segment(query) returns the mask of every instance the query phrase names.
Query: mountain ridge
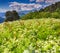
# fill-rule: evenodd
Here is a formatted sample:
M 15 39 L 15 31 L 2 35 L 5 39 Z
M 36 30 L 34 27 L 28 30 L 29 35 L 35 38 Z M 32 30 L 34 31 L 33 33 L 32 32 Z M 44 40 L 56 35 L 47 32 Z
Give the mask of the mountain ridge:
M 59 18 L 60 20 L 60 2 L 56 2 L 56 3 L 48 6 L 44 8 L 39 10 L 39 11 L 36 10 L 35 12 L 31 12 L 27 14 L 24 16 L 23 15 L 21 19 L 30 19 L 43 18 Z
M 60 2 L 56 2 L 56 3 L 48 6 L 43 9 L 40 10 L 41 13 L 43 11 L 48 12 L 53 12 L 57 10 L 58 9 L 60 9 Z

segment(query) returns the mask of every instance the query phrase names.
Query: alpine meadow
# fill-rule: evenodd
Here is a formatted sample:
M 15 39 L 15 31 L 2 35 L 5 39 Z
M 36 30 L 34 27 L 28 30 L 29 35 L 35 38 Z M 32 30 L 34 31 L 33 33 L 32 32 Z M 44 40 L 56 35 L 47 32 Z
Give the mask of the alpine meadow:
M 55 2 L 57 3 L 48 6 L 43 9 L 38 10 L 40 11 L 35 10 L 34 12 L 31 12 L 27 14 L 20 17 L 19 16 L 16 11 L 11 11 L 13 12 L 10 11 L 6 13 L 6 17 L 5 22 L 1 23 L 0 26 L 0 53 L 60 53 L 60 2 Z

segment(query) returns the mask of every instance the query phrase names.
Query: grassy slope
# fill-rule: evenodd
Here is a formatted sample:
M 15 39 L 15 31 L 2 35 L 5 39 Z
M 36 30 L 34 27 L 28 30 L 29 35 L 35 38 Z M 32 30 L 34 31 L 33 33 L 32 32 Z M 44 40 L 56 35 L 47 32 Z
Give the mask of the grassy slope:
M 30 52 L 31 53 L 35 51 L 36 52 L 41 53 L 39 52 L 43 53 L 46 52 L 46 53 L 50 52 L 49 53 L 55 52 L 53 53 L 59 53 L 60 51 L 60 43 L 59 45 L 60 41 L 60 19 L 34 19 L 30 20 L 23 20 L 10 22 L 6 22 L 2 24 L 0 24 L 0 53 L 10 53 L 8 52 L 13 53 L 26 53 L 24 52 L 29 53 Z
M 44 18 L 55 18 L 60 19 L 60 2 L 56 2 L 55 4 L 50 5 L 43 9 L 40 9 L 40 11 L 31 12 L 23 16 L 22 17 L 21 19 L 25 20 L 29 19 L 33 19 Z

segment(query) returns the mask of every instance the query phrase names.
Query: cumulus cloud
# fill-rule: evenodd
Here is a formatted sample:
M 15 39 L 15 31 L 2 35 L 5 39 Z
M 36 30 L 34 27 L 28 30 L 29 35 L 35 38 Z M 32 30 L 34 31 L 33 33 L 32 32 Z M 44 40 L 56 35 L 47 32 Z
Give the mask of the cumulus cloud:
M 6 9 L 0 8 L 0 12 L 3 13 L 7 11 L 9 11 L 9 9 Z
M 32 3 L 32 1 L 36 1 L 38 3 L 42 2 L 49 3 L 54 3 L 60 1 L 60 0 L 30 0 Z
M 36 0 L 36 2 L 44 2 L 44 0 Z
M 60 1 L 60 0 L 53 0 L 56 2 Z
M 3 10 L 4 9 L 0 9 L 0 13 L 1 11 L 2 13 L 6 11 L 5 9 Z
M 55 4 L 55 1 L 53 0 L 46 0 L 45 3 L 53 3 L 54 2 Z
M 10 2 L 9 8 L 10 6 L 11 10 L 22 11 L 27 11 L 35 9 L 38 10 L 36 9 L 42 8 L 42 5 L 38 3 L 37 4 L 33 3 L 25 4 L 27 3 L 22 3 L 14 2 Z M 60 1 L 60 0 L 30 0 L 32 3 L 32 1 L 41 2 L 50 3 L 50 4 L 54 3 L 58 1 Z M 44 4 L 44 6 L 45 6 L 45 5 Z
M 30 0 L 30 2 L 36 1 L 34 0 Z
M 60 0 L 46 0 L 45 3 L 52 3 L 50 4 L 54 3 L 53 4 L 56 2 L 60 1 Z
M 44 7 L 40 4 L 38 3 L 40 2 L 51 3 L 51 4 L 56 2 L 60 1 L 60 0 L 30 0 L 30 2 L 34 2 L 33 1 L 37 2 L 37 4 L 33 3 L 25 4 L 27 3 L 22 3 L 14 2 L 10 2 L 10 6 L 9 4 L 10 9 L 1 9 L 0 7 L 0 12 L 5 12 L 11 10 L 9 11 L 13 10 L 22 11 L 27 11 L 36 9 L 37 10 L 41 8 L 42 8 Z M 46 5 L 43 6 L 46 7 Z
M 27 10 L 25 11 L 36 9 L 40 7 L 42 7 L 42 5 L 33 3 L 25 4 L 27 3 L 21 3 L 15 2 L 11 2 L 9 6 L 12 10 L 23 11 Z

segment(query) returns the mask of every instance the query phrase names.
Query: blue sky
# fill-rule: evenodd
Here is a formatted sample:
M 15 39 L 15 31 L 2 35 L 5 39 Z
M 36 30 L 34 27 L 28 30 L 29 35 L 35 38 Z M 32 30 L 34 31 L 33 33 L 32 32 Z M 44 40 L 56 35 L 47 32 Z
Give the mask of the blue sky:
M 7 6 L 7 9 L 10 2 L 14 2 L 25 3 L 33 3 L 35 2 L 31 2 L 28 0 L 0 0 L 0 8 L 6 8 Z
M 9 9 L 9 6 L 10 2 L 14 2 L 25 3 L 29 3 L 29 0 L 0 0 L 0 10 L 1 8 L 0 12 L 2 9 L 6 10 L 4 9 Z
M 24 3 L 28 3 L 30 1 L 28 0 L 23 1 L 25 0 L 0 0 L 0 8 L 6 8 L 7 7 L 8 8 L 9 3 L 12 2 L 17 2 Z
M 60 0 L 0 0 L 0 12 L 4 12 L 8 10 L 11 10 L 10 8 L 13 6 L 15 8 L 12 8 L 13 9 L 19 10 L 20 9 L 20 10 L 31 10 L 35 8 L 36 9 L 40 7 L 41 8 L 42 7 L 42 4 L 46 5 L 44 4 L 55 3 L 56 1 L 60 1 Z M 44 1 L 46 2 L 44 3 Z M 17 7 L 17 6 L 19 6 Z M 32 4 L 32 5 L 31 5 Z M 23 6 L 23 7 L 22 6 Z M 33 6 L 33 7 L 32 7 Z M 17 9 L 16 8 L 17 8 Z

